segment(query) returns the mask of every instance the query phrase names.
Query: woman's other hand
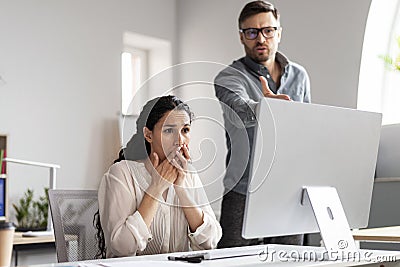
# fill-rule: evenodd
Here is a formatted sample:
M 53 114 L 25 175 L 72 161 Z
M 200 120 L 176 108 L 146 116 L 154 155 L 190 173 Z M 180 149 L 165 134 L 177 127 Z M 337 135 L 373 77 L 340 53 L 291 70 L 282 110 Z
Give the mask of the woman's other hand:
M 187 144 L 183 144 L 180 148 L 180 150 L 175 151 L 175 156 L 172 160 L 172 164 L 173 164 L 177 171 L 178 176 L 174 183 L 176 185 L 181 186 L 185 180 L 188 168 L 188 163 L 190 159 L 189 151 L 188 146 Z

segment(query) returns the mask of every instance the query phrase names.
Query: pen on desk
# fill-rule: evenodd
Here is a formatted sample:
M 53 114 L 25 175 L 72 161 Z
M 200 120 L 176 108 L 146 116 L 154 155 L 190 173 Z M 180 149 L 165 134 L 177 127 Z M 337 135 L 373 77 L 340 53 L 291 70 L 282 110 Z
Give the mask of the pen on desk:
M 184 257 L 174 256 L 168 256 L 168 260 L 177 261 L 185 261 L 191 263 L 201 263 L 204 258 L 204 256 L 203 255 L 199 255 L 197 256 L 188 256 Z

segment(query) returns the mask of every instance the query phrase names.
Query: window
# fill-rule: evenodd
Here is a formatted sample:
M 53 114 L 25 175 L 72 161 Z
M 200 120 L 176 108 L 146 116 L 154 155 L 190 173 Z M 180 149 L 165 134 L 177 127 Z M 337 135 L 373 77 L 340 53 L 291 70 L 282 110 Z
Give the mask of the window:
M 383 124 L 387 124 L 400 123 L 400 105 L 398 104 L 400 100 L 400 72 L 391 71 L 386 69 L 383 60 L 379 57 L 388 54 L 393 57 L 399 53 L 398 47 L 396 41 L 396 37 L 400 35 L 400 2 L 397 0 L 372 0 L 370 8 L 365 32 L 360 71 L 357 106 L 359 109 L 380 112 L 383 114 Z
M 124 49 L 121 55 L 121 77 L 122 95 L 121 115 L 139 115 L 141 108 L 149 99 L 165 94 L 167 89 L 172 88 L 173 74 L 171 70 L 172 60 L 172 50 L 170 41 L 126 31 L 123 35 L 123 43 Z M 148 77 L 152 77 L 151 82 L 147 82 Z
M 124 49 L 121 54 L 121 112 L 118 119 L 121 145 L 124 147 L 136 130 L 136 120 L 144 104 L 150 99 L 167 93 L 166 89 L 173 88 L 173 74 L 171 70 L 172 60 L 172 51 L 170 41 L 126 31 L 123 35 L 123 45 Z
M 144 90 L 140 90 L 142 84 L 148 77 L 147 64 L 147 51 L 140 49 L 132 48 L 128 48 L 123 52 L 121 56 L 122 90 L 122 115 L 138 115 L 140 111 L 143 101 L 146 97 Z

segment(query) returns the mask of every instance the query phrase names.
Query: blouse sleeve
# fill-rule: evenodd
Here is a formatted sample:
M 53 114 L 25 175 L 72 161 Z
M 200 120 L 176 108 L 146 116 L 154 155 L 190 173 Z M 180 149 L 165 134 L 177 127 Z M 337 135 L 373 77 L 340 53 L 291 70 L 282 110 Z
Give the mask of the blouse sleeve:
M 137 210 L 136 196 L 134 188 L 132 173 L 126 166 L 126 163 L 121 162 L 111 166 L 109 170 L 104 176 L 101 182 L 98 195 L 99 203 L 99 208 L 101 223 L 106 241 L 107 251 L 108 256 L 110 253 L 114 256 L 131 256 L 136 255 L 137 251 L 142 251 L 146 248 L 147 244 L 152 238 L 151 234 L 141 215 Z
M 193 191 L 195 203 L 199 205 L 203 212 L 203 223 L 197 228 L 195 232 L 191 232 L 188 226 L 188 235 L 190 242 L 191 247 L 193 250 L 197 250 L 212 249 L 216 248 L 217 244 L 220 239 L 222 235 L 222 230 L 220 225 L 208 201 L 207 197 L 200 179 L 197 173 L 192 174 L 194 191 Z

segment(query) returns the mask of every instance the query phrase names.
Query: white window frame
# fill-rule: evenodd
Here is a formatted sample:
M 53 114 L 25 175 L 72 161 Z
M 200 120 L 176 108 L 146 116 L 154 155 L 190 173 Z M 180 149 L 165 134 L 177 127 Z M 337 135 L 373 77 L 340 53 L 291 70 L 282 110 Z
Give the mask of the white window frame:
M 400 33 L 400 2 L 397 0 L 372 0 L 367 21 L 364 39 L 360 70 L 357 105 L 358 109 L 383 113 L 383 119 L 382 124 L 389 124 L 400 123 L 400 105 L 396 103 L 400 102 L 400 73 L 391 71 L 386 69 L 383 61 L 379 56 L 388 54 L 392 56 L 396 54 L 397 45 L 395 39 Z
M 141 83 L 139 90 L 140 98 L 139 96 L 136 104 L 135 96 L 133 105 L 134 109 L 132 110 L 126 109 L 126 102 L 124 102 L 124 110 L 121 103 L 121 114 L 127 114 L 137 116 L 139 113 L 143 105 L 150 99 L 165 94 L 166 89 L 172 88 L 173 82 L 173 73 L 170 71 L 164 71 L 172 66 L 172 47 L 170 41 L 136 33 L 130 32 L 125 32 L 123 35 L 123 46 L 124 48 L 122 52 L 131 52 L 140 54 L 140 51 L 146 51 L 145 61 L 146 66 L 141 68 L 147 72 L 147 74 L 141 75 Z M 162 72 L 162 85 L 149 85 L 148 81 L 155 77 Z M 125 86 L 122 81 L 121 82 L 121 86 Z M 121 70 L 121 78 L 122 76 L 122 68 Z M 143 85 L 148 85 L 144 88 Z
M 122 115 L 138 115 L 140 111 L 143 101 L 147 96 L 145 90 L 141 90 L 141 86 L 148 78 L 148 52 L 145 50 L 132 47 L 127 47 L 121 55 L 122 93 Z

